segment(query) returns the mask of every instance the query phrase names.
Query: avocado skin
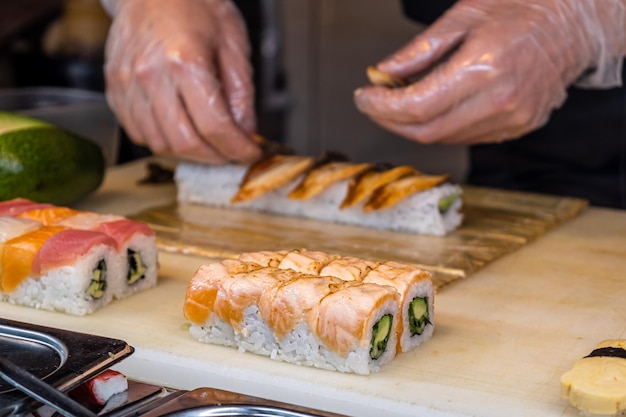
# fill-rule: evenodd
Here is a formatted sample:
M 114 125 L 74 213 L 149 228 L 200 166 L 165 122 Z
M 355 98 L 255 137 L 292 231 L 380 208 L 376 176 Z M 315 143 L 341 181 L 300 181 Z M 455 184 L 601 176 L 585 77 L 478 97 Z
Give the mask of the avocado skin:
M 24 198 L 36 201 L 67 206 L 82 200 L 100 186 L 104 177 L 105 165 L 104 155 L 97 144 L 51 125 L 44 125 L 16 129 L 0 134 L 0 200 L 7 200 L 15 198 Z

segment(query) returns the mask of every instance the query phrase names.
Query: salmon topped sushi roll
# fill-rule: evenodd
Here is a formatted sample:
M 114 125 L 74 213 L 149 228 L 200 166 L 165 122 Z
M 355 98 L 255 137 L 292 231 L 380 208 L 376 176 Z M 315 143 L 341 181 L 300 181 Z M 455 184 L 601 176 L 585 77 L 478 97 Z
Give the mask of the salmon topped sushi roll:
M 430 338 L 434 330 L 434 292 L 430 273 L 414 266 L 388 261 L 377 266 L 364 277 L 363 282 L 390 286 L 398 292 L 400 305 L 400 324 L 398 328 L 398 349 L 402 352 L 410 351 L 424 341 Z
M 313 313 L 316 317 L 315 333 L 325 347 L 327 362 L 340 371 L 367 374 L 373 371 L 377 371 L 396 356 L 397 334 L 399 307 L 396 291 L 392 287 L 356 282 L 344 282 L 340 290 L 332 292 L 323 298 Z
M 191 322 L 190 333 L 196 339 L 202 342 L 232 346 L 289 363 L 345 372 L 368 374 L 379 370 L 400 352 L 416 346 L 416 333 L 421 342 L 432 335 L 432 295 L 429 274 L 414 266 L 395 263 L 371 261 L 316 251 L 296 250 L 290 251 L 249 253 L 241 254 L 238 259 L 229 259 L 200 266 L 188 285 L 183 310 L 185 317 Z M 406 337 L 402 327 L 407 320 L 413 333 L 403 347 L 399 347 L 399 337 Z M 413 312 L 404 314 L 402 309 Z

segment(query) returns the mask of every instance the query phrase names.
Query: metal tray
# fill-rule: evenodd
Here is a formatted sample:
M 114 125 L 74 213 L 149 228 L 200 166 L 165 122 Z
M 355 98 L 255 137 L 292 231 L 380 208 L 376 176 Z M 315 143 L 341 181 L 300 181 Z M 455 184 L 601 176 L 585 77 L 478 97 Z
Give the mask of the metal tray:
M 213 388 L 200 388 L 190 391 L 182 391 L 175 393 L 164 399 L 160 403 L 152 405 L 149 409 L 136 414 L 142 417 L 197 417 L 206 416 L 235 417 L 239 416 L 256 417 L 346 417 L 341 415 L 321 410 L 316 410 L 284 403 Z
M 0 355 L 38 377 L 58 390 L 64 392 L 73 388 L 133 353 L 134 349 L 124 341 L 8 320 L 0 318 Z M 17 416 L 25 414 L 37 408 L 40 404 L 4 381 L 0 379 L 0 416 Z

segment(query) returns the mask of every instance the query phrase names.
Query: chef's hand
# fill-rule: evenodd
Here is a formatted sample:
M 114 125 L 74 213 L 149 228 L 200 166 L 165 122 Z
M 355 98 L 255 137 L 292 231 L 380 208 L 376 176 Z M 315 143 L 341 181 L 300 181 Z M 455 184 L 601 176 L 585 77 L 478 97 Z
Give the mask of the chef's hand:
M 566 89 L 573 84 L 590 87 L 608 87 L 621 85 L 621 65 L 625 50 L 625 7 L 622 0 L 460 0 L 445 15 L 401 49 L 377 65 L 378 69 L 391 75 L 404 78 L 417 77 L 418 81 L 405 88 L 363 87 L 355 92 L 355 102 L 359 109 L 384 128 L 421 143 L 459 143 L 470 144 L 502 141 L 519 137 L 545 124 L 553 110 L 561 106 L 566 98 Z
M 127 133 L 136 143 L 148 146 L 156 154 L 176 155 L 205 162 L 222 163 L 230 160 L 251 161 L 260 156 L 260 150 L 250 137 L 256 126 L 253 103 L 254 95 L 251 65 L 249 59 L 250 50 L 244 23 L 236 7 L 228 0 L 108 0 L 102 1 L 114 17 L 107 42 L 105 69 L 108 101 Z

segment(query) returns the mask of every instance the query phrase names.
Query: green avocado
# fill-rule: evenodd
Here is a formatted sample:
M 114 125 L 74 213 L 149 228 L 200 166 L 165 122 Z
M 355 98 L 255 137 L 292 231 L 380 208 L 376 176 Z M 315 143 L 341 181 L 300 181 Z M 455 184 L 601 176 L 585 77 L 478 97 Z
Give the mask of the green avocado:
M 78 202 L 96 190 L 101 184 L 104 176 L 105 162 L 103 153 L 98 145 L 87 139 L 40 120 L 7 112 L 0 112 L 0 201 L 16 198 L 24 198 L 36 201 L 66 206 Z

